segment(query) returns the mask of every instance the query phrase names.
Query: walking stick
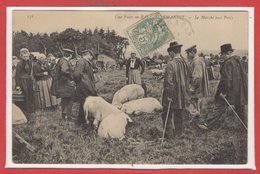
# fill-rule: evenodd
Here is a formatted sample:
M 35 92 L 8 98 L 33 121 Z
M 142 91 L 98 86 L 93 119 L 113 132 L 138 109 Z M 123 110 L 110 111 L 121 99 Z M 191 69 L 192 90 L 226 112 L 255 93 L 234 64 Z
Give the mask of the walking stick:
M 162 139 L 161 144 L 162 146 L 164 138 L 166 129 L 166 126 L 169 114 L 171 103 L 173 101 L 169 101 L 167 112 L 166 118 L 164 126 Z
M 231 109 L 235 115 L 239 120 L 242 124 L 245 129 L 248 130 L 247 126 L 245 125 L 238 115 L 228 101 L 225 97 L 226 96 L 220 95 L 225 101 Z

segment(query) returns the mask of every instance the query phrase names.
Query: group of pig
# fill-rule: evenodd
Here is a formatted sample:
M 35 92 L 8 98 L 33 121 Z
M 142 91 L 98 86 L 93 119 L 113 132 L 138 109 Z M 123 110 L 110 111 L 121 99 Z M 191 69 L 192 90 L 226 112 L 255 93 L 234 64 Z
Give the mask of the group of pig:
M 94 117 L 93 125 L 98 129 L 98 135 L 103 138 L 114 138 L 123 139 L 125 136 L 126 126 L 128 122 L 134 122 L 129 116 L 139 115 L 143 113 L 149 113 L 158 112 L 162 110 L 162 106 L 158 100 L 150 97 L 144 98 L 145 94 L 144 89 L 139 85 L 135 84 L 131 84 L 123 87 L 115 93 L 113 97 L 112 104 L 109 103 L 100 96 L 91 96 L 87 97 L 84 104 L 84 108 L 85 116 L 87 124 L 89 124 L 88 117 Z

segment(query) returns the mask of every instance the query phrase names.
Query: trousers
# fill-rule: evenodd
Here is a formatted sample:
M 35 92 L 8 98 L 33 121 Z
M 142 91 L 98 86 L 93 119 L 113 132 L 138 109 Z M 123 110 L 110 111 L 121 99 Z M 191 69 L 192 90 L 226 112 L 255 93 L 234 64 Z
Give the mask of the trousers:
M 222 118 L 222 117 L 226 112 L 226 110 L 228 106 L 226 104 L 220 103 L 216 103 L 215 106 L 213 114 L 208 116 L 207 123 L 207 124 L 209 127 L 213 125 L 220 119 Z M 244 105 L 235 105 L 234 108 L 235 111 L 238 115 L 242 122 L 246 125 L 247 125 L 247 117 L 246 110 Z M 235 114 L 232 112 L 231 110 L 232 114 Z
M 162 118 L 163 124 L 163 129 L 165 128 L 165 138 L 168 139 L 174 138 L 176 136 L 181 136 L 183 131 L 183 109 L 175 109 L 171 106 L 169 111 L 168 120 L 167 118 L 166 129 L 164 126 L 165 126 L 166 118 L 167 116 L 168 106 L 164 106 L 163 109 Z
M 79 107 L 78 120 L 78 124 L 82 124 L 86 123 L 86 121 L 83 107 L 84 105 L 85 100 L 84 102 L 84 100 L 80 100 L 79 103 L 80 104 Z
M 73 99 L 70 97 L 64 97 L 66 98 L 61 98 L 61 102 L 60 105 L 61 103 L 62 113 L 62 117 L 65 117 L 65 115 L 70 116 L 71 116 L 72 112 Z

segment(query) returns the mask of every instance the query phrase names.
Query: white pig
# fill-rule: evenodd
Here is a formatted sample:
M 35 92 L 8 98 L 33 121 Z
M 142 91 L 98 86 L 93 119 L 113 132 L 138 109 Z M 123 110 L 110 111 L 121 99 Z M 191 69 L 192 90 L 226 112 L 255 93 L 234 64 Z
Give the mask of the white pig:
M 113 98 L 112 103 L 114 105 L 118 108 L 120 109 L 125 102 L 131 101 L 136 99 L 143 98 L 145 94 L 145 92 L 141 85 L 135 84 L 130 84 L 123 87 L 115 93 Z
M 160 111 L 162 110 L 162 106 L 158 100 L 154 98 L 148 97 L 150 98 L 144 98 L 131 101 L 123 104 L 121 111 L 125 112 L 126 113 L 132 115 L 130 114 L 139 115 L 141 113 L 151 113 L 155 112 Z
M 133 122 L 131 118 L 129 116 L 122 112 L 118 112 L 116 113 L 112 113 L 101 121 L 101 122 L 98 129 L 98 135 L 103 138 L 115 138 L 122 139 L 126 136 L 124 136 L 126 130 L 126 126 L 128 122 Z
M 112 113 L 122 112 L 118 109 L 118 108 L 104 100 L 102 97 L 96 96 L 90 96 L 86 98 L 83 108 L 84 109 L 85 117 L 87 124 L 89 123 L 88 120 L 88 116 L 92 116 L 94 118 L 94 122 L 93 123 L 95 127 L 98 127 L 99 122 L 103 120 L 106 117 Z

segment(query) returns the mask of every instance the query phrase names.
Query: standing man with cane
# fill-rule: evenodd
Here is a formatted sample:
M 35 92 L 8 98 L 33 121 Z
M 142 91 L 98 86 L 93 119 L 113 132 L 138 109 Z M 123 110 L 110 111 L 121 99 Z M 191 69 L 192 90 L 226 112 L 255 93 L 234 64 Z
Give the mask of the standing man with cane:
M 247 75 L 244 69 L 241 61 L 239 56 L 233 55 L 234 48 L 233 50 L 231 44 L 225 44 L 220 47 L 221 51 L 221 55 L 224 59 L 223 63 L 220 70 L 221 75 L 221 79 L 215 96 L 215 111 L 213 117 L 209 118 L 207 122 L 208 127 L 209 127 L 219 120 L 226 109 L 227 103 L 232 111 L 238 115 L 242 123 L 246 128 L 247 122 L 247 116 L 245 108 L 248 102 L 248 84 Z
M 91 61 L 94 57 L 93 53 L 89 50 L 83 50 L 82 53 L 82 58 L 78 60 L 78 62 L 76 64 L 75 69 L 73 74 L 74 80 L 76 83 L 77 88 L 76 86 L 77 99 L 80 104 L 78 116 L 78 120 L 77 124 L 80 125 L 84 125 L 82 124 L 86 123 L 84 111 L 83 107 L 84 105 L 85 99 L 89 96 L 97 96 L 97 90 L 95 85 L 94 74 Z
M 167 50 L 172 60 L 168 62 L 165 73 L 163 87 L 164 87 L 162 100 L 163 110 L 162 117 L 164 129 L 163 136 L 167 139 L 172 139 L 175 137 L 182 138 L 183 122 L 183 109 L 185 109 L 187 97 L 188 97 L 189 78 L 190 76 L 189 67 L 180 54 L 182 45 L 180 45 L 176 42 L 170 42 L 170 46 Z M 173 119 L 173 124 L 172 122 Z

